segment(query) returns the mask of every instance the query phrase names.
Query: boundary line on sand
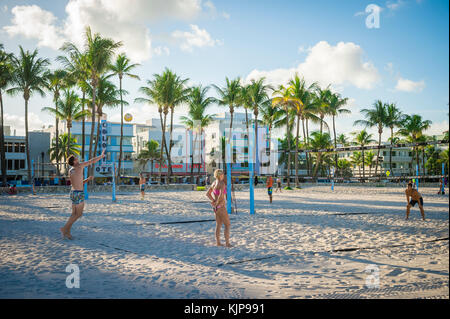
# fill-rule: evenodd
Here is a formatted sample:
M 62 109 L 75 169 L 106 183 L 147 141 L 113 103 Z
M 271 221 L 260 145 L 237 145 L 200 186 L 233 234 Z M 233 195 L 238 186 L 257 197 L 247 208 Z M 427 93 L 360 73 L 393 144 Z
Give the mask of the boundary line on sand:
M 298 256 L 302 254 L 311 253 L 322 253 L 345 252 L 349 252 L 361 250 L 368 250 L 388 248 L 397 247 L 409 246 L 424 243 L 428 243 L 442 241 L 449 241 L 449 236 L 444 238 L 439 238 L 432 240 L 428 240 L 414 243 L 391 245 L 386 245 L 375 247 L 362 247 L 342 248 L 319 252 L 319 251 L 313 252 L 315 251 L 307 251 L 299 253 L 291 254 L 287 255 L 294 256 Z M 283 257 L 279 255 L 271 255 L 267 256 L 258 258 L 247 259 L 238 261 L 234 261 L 218 264 L 217 267 L 221 267 L 225 265 L 230 265 L 239 264 L 247 262 L 257 261 L 269 259 L 277 257 Z

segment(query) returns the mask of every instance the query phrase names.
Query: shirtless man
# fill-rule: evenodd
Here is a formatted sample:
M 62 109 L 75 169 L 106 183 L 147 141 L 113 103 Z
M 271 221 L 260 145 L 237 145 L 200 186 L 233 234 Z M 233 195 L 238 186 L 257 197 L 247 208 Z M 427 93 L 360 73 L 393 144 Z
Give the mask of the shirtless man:
M 224 175 L 223 171 L 218 169 L 214 173 L 215 180 L 209 188 L 206 195 L 211 200 L 211 204 L 215 213 L 216 221 L 216 228 L 215 232 L 216 238 L 216 242 L 217 246 L 223 246 L 220 241 L 220 234 L 222 223 L 225 227 L 225 233 L 226 247 L 232 247 L 229 241 L 230 237 L 230 220 L 227 212 L 226 205 L 226 185 L 224 182 Z M 214 197 L 211 195 L 214 194 Z
M 71 167 L 69 172 L 71 185 L 72 185 L 70 196 L 72 203 L 72 213 L 64 227 L 60 228 L 61 233 L 64 238 L 73 239 L 70 233 L 73 223 L 82 216 L 83 211 L 84 207 L 84 194 L 83 185 L 89 181 L 93 179 L 93 176 L 88 177 L 87 179 L 83 180 L 83 171 L 84 167 L 91 165 L 97 162 L 105 156 L 105 151 L 104 149 L 101 155 L 90 160 L 85 162 L 80 163 L 77 157 L 73 155 L 69 156 L 68 162 Z
M 410 181 L 407 188 L 405 192 L 407 200 L 406 219 L 407 220 L 408 220 L 410 212 L 410 208 L 415 206 L 417 202 L 422 216 L 422 219 L 425 220 L 425 215 L 423 207 L 423 199 L 420 193 L 415 189 L 413 189 L 412 184 Z
M 140 173 L 140 178 L 139 182 L 141 195 L 141 199 L 144 200 L 145 191 L 145 187 L 146 179 L 143 174 L 144 173 Z

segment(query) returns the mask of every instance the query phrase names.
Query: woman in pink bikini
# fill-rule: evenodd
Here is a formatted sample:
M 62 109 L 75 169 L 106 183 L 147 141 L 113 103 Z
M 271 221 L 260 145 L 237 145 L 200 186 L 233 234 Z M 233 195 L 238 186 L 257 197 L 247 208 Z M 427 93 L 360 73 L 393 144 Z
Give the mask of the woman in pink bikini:
M 216 229 L 215 233 L 217 246 L 223 246 L 220 241 L 220 234 L 222 223 L 225 227 L 225 235 L 226 247 L 232 247 L 229 241 L 230 235 L 230 222 L 226 207 L 226 186 L 223 180 L 224 178 L 224 174 L 222 170 L 218 169 L 214 173 L 215 180 L 210 187 L 207 192 L 207 197 L 211 200 L 211 204 L 215 213 L 216 223 Z

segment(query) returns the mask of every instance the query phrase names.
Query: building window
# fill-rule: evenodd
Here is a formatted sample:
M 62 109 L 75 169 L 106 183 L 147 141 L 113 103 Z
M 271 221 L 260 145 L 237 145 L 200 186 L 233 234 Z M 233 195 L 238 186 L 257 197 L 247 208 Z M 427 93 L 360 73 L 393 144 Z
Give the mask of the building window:
M 7 160 L 7 169 L 9 170 L 13 170 L 13 161 L 11 160 Z
M 26 152 L 25 143 L 20 143 L 20 153 L 25 153 Z
M 25 169 L 25 160 L 20 160 L 20 169 Z
M 5 143 L 6 152 L 8 152 L 12 153 L 13 151 L 13 144 L 12 142 L 9 142 Z
M 20 164 L 19 160 L 14 160 L 14 169 L 16 170 L 20 169 Z
M 15 143 L 14 147 L 14 151 L 15 153 L 19 153 L 20 151 L 20 143 Z

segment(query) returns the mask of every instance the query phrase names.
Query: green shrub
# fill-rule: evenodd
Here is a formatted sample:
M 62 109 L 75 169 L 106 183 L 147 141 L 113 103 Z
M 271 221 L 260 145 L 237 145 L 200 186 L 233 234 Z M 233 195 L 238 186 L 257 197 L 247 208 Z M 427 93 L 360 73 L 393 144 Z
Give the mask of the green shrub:
M 288 186 L 284 187 L 284 190 L 292 190 L 292 188 Z
M 197 186 L 197 191 L 205 191 L 206 187 L 204 186 Z

